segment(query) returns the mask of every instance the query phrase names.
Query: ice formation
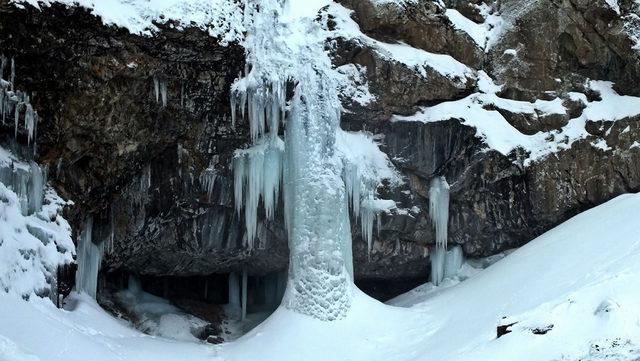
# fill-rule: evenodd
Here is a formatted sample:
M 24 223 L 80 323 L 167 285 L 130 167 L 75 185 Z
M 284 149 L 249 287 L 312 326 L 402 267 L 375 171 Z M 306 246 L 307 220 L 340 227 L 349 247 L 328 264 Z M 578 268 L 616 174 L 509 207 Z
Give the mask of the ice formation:
M 238 212 L 244 206 L 248 247 L 252 248 L 257 228 L 257 212 L 261 198 L 267 220 L 272 218 L 277 204 L 281 178 L 284 182 L 284 213 L 290 247 L 290 263 L 287 289 L 283 303 L 286 307 L 322 320 L 342 319 L 350 307 L 352 295 L 352 274 L 351 235 L 348 210 L 350 201 L 355 214 L 360 214 L 362 209 L 367 209 L 365 230 L 369 235 L 369 220 L 380 211 L 377 203 L 368 204 L 373 199 L 376 183 L 361 175 L 365 173 L 346 158 L 337 145 L 341 107 L 338 95 L 340 74 L 333 68 L 324 46 L 325 33 L 320 22 L 314 21 L 314 17 L 301 17 L 295 13 L 288 13 L 289 8 L 285 1 L 272 0 L 266 1 L 247 0 L 245 4 L 247 67 L 244 76 L 233 85 L 231 98 L 232 122 L 238 121 L 237 112 L 249 122 L 252 147 L 237 151 L 234 160 L 235 201 Z M 286 115 L 286 128 L 284 142 L 279 137 L 279 127 Z M 293 86 L 293 97 L 287 102 L 287 85 Z
M 199 178 L 201 187 L 207 194 L 207 199 L 209 203 L 211 200 L 213 189 L 217 176 L 217 172 L 213 166 L 210 166 L 203 170 Z
M 38 114 L 33 108 L 29 95 L 26 93 L 15 89 L 15 79 L 16 75 L 15 66 L 15 60 L 11 58 L 10 63 L 9 80 L 5 80 L 4 75 L 5 69 L 9 63 L 8 59 L 4 55 L 0 55 L 0 112 L 3 124 L 7 124 L 7 119 L 11 120 L 12 116 L 14 123 L 14 135 L 17 139 L 20 120 L 23 119 L 25 129 L 27 133 L 28 141 L 29 145 L 33 144 L 33 151 L 35 154 L 36 146 L 35 140 L 37 132 Z
M 92 235 L 93 221 L 90 215 L 85 220 L 79 241 L 78 240 L 77 258 L 78 268 L 76 274 L 76 291 L 81 292 L 85 292 L 93 298 L 95 298 L 97 293 L 98 279 L 98 274 L 103 254 L 103 243 L 96 245 L 92 240 Z
M 436 244 L 430 257 L 431 263 L 431 280 L 434 285 L 438 285 L 445 277 L 445 267 L 447 256 L 447 240 L 449 212 L 449 186 L 444 176 L 440 176 L 432 179 L 429 192 L 429 211 L 430 219 L 436 235 Z
M 261 198 L 267 220 L 272 220 L 278 200 L 282 178 L 284 149 L 284 142 L 272 133 L 258 140 L 251 148 L 236 151 L 233 162 L 234 176 L 234 193 L 236 209 L 239 215 L 244 205 L 245 222 L 247 234 L 247 245 L 249 249 L 253 248 L 257 232 L 257 214 L 260 200 Z
M 16 294 L 28 299 L 34 293 L 41 296 L 49 296 L 55 303 L 57 296 L 57 283 L 56 279 L 57 267 L 71 263 L 73 259 L 74 247 L 71 237 L 71 229 L 68 223 L 60 214 L 66 203 L 52 190 L 46 188 L 47 168 L 32 162 L 21 160 L 5 148 L 0 147 L 0 216 L 0 279 L 0 291 Z

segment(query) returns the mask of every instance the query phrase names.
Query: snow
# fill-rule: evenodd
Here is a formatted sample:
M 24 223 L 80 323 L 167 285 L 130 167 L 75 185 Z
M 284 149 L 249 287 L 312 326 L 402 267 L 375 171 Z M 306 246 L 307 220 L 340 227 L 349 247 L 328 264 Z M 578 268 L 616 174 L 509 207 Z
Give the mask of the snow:
M 195 26 L 208 31 L 211 36 L 220 38 L 221 42 L 225 44 L 242 39 L 244 30 L 242 20 L 242 12 L 236 2 L 232 0 L 210 0 L 206 1 L 196 0 L 14 0 L 15 3 L 22 4 L 27 3 L 37 8 L 44 6 L 49 6 L 53 3 L 60 3 L 70 7 L 79 5 L 90 10 L 92 14 L 101 17 L 104 24 L 125 28 L 133 34 L 149 36 L 160 29 L 153 23 L 166 23 L 172 20 L 178 22 L 178 28 Z
M 488 29 L 485 24 L 478 24 L 469 19 L 464 16 L 458 11 L 454 9 L 446 9 L 445 14 L 452 23 L 455 28 L 465 32 L 469 35 L 480 48 L 484 49 L 487 42 L 487 33 Z
M 386 59 L 398 62 L 415 71 L 421 76 L 427 78 L 429 69 L 458 82 L 463 85 L 467 79 L 475 78 L 475 72 L 449 55 L 432 53 L 419 49 L 415 48 L 403 43 L 386 43 L 372 38 L 362 33 L 357 23 L 350 17 L 351 11 L 338 4 L 332 3 L 328 7 L 328 12 L 335 17 L 336 28 L 332 33 L 332 37 L 340 37 L 353 40 L 360 42 L 363 46 L 371 48 L 375 51 L 382 57 Z
M 354 289 L 353 304 L 346 318 L 332 322 L 323 322 L 281 307 L 265 322 L 239 340 L 218 346 L 176 341 L 143 335 L 108 315 L 87 295 L 74 295 L 68 303 L 77 305 L 73 310 L 57 310 L 49 300 L 34 298 L 28 302 L 14 296 L 0 294 L 0 349 L 8 360 L 84 361 L 89 354 L 93 360 L 221 360 L 383 360 L 387 361 L 416 360 L 502 360 L 541 361 L 567 359 L 598 360 L 607 356 L 616 360 L 633 360 L 640 356 L 640 318 L 639 289 L 632 286 L 640 283 L 640 224 L 635 220 L 640 207 L 640 194 L 626 194 L 581 214 L 560 225 L 481 271 L 463 265 L 461 271 L 469 277 L 462 282 L 445 280 L 439 288 L 428 284 L 391 302 L 409 307 L 390 307 L 373 300 Z M 508 334 L 496 339 L 496 326 L 517 321 Z M 551 327 L 545 335 L 534 334 L 531 330 Z
M 454 360 L 511 360 L 532 361 L 613 359 L 621 361 L 637 359 L 640 355 L 640 309 L 636 306 L 640 291 L 634 286 L 640 282 L 640 224 L 635 220 L 640 207 L 640 194 L 626 194 L 576 216 L 506 256 L 483 271 L 471 270 L 464 264 L 460 272 L 469 272 L 469 278 L 462 282 L 445 280 L 438 289 L 428 284 L 392 302 L 410 307 L 391 307 L 372 300 L 355 289 L 353 304 L 346 318 L 332 322 L 323 322 L 281 307 L 265 322 L 239 340 L 218 346 L 176 341 L 143 335 L 109 316 L 86 295 L 74 295 L 68 303 L 76 305 L 74 310 L 58 310 L 47 300 L 34 298 L 28 302 L 11 295 L 0 295 L 0 348 L 10 355 L 9 360 L 84 361 L 89 354 L 92 360 L 160 361 L 182 359 L 197 360 L 351 360 L 355 361 Z M 496 326 L 517 321 L 508 334 L 496 339 Z M 547 328 L 554 325 L 545 335 L 534 334 L 531 330 Z
M 6 293 L 27 298 L 37 295 L 55 297 L 56 283 L 55 277 L 58 266 L 72 263 L 75 248 L 71 239 L 71 227 L 61 214 L 64 207 L 69 204 L 61 199 L 52 189 L 45 188 L 45 178 L 42 169 L 33 162 L 29 163 L 20 160 L 7 149 L 0 147 L 0 293 Z
M 482 139 L 489 148 L 506 155 L 519 147 L 528 152 L 528 157 L 524 162 L 525 166 L 552 154 L 571 147 L 574 142 L 591 136 L 585 129 L 586 122 L 603 120 L 614 121 L 640 115 L 640 97 L 620 95 L 613 90 L 613 83 L 605 81 L 589 81 L 587 86 L 599 94 L 602 100 L 588 101 L 585 94 L 572 92 L 568 94 L 569 100 L 582 102 L 585 108 L 580 116 L 569 120 L 568 124 L 558 131 L 541 132 L 531 135 L 523 134 L 514 127 L 496 110 L 486 109 L 487 104 L 514 113 L 522 113 L 543 116 L 554 114 L 566 115 L 566 110 L 561 99 L 557 98 L 549 101 L 539 100 L 533 103 L 500 98 L 495 94 L 499 89 L 484 72 L 479 72 L 479 92 L 458 100 L 445 102 L 429 107 L 424 107 L 416 114 L 409 116 L 394 116 L 391 121 L 410 121 L 433 122 L 457 119 L 466 125 L 476 128 L 478 137 Z
M 346 64 L 336 68 L 337 72 L 336 73 L 344 77 L 340 80 L 338 90 L 342 99 L 353 102 L 362 106 L 366 106 L 375 100 L 375 96 L 370 91 L 368 82 L 366 78 L 366 68 L 360 65 L 352 64 Z
M 606 3 L 616 14 L 620 15 L 620 7 L 617 0 L 605 0 Z

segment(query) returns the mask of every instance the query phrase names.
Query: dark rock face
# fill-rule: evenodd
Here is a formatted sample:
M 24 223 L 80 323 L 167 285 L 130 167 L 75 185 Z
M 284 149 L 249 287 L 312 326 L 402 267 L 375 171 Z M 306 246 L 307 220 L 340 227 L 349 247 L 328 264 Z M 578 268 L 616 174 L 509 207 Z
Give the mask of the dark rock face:
M 113 251 L 106 256 L 107 265 L 145 274 L 197 274 L 228 271 L 247 265 L 255 272 L 265 272 L 286 267 L 287 258 L 286 241 L 265 228 L 261 234 L 261 247 L 250 253 L 243 248 L 243 224 L 234 211 L 229 163 L 234 149 L 242 147 L 248 138 L 244 124 L 232 129 L 229 117 L 229 86 L 244 67 L 244 50 L 237 45 L 221 46 L 204 32 L 194 28 L 179 32 L 166 25 L 153 39 L 130 35 L 126 30 L 107 27 L 84 9 L 54 5 L 39 11 L 29 7 L 25 12 L 12 9 L 10 16 L 0 16 L 0 48 L 5 55 L 16 57 L 17 87 L 32 93 L 33 102 L 42 119 L 38 131 L 39 160 L 50 165 L 55 185 L 63 195 L 76 202 L 74 223 L 79 227 L 87 214 L 94 214 L 94 242 L 114 238 Z M 210 200 L 198 177 L 207 166 L 216 168 L 217 177 Z M 162 89 L 165 85 L 167 102 L 163 104 Z
M 254 275 L 286 268 L 288 252 L 281 214 L 273 224 L 259 223 L 257 247 L 249 251 L 244 245 L 244 218 L 235 214 L 231 154 L 248 142 L 248 125 L 241 121 L 234 129 L 229 118 L 229 86 L 244 67 L 244 50 L 235 43 L 224 47 L 199 29 L 174 30 L 168 23 L 151 39 L 132 35 L 125 30 L 105 26 L 85 10 L 54 5 L 43 10 L 0 8 L 0 52 L 16 58 L 18 87 L 33 94 L 33 102 L 43 120 L 38 126 L 38 160 L 49 165 L 54 184 L 61 194 L 77 203 L 72 219 L 78 228 L 90 213 L 94 218 L 94 240 L 111 242 L 104 262 L 107 269 L 120 268 L 140 274 L 182 276 L 231 272 L 245 267 Z M 522 151 L 504 155 L 487 148 L 474 130 L 455 119 L 436 123 L 390 122 L 391 114 L 412 114 L 420 106 L 458 99 L 478 90 L 474 81 L 457 82 L 431 71 L 425 78 L 403 65 L 382 58 L 369 48 L 342 39 L 336 40 L 334 52 L 336 65 L 352 63 L 366 67 L 366 76 L 376 101 L 366 106 L 348 104 L 342 121 L 344 129 L 369 131 L 385 136 L 381 146 L 406 179 L 400 189 L 379 188 L 380 195 L 395 200 L 402 211 L 382 215 L 372 254 L 368 255 L 357 223 L 353 223 L 355 277 L 365 280 L 415 280 L 428 274 L 428 249 L 435 241 L 428 215 L 428 185 L 434 176 L 445 175 L 451 186 L 450 243 L 462 244 L 466 254 L 481 257 L 520 245 L 573 215 L 625 192 L 640 192 L 640 147 L 632 146 L 640 137 L 640 118 L 588 124 L 591 137 L 525 168 Z M 428 51 L 446 54 L 507 84 L 502 97 L 525 99 L 582 90 L 585 77 L 615 81 L 620 93 L 639 95 L 640 68 L 637 52 L 632 52 L 628 39 L 615 31 L 622 26 L 601 1 L 564 2 L 544 1 L 517 19 L 502 39 L 489 53 L 479 48 L 467 34 L 455 29 L 434 2 L 421 1 L 408 8 L 391 6 L 377 7 L 367 0 L 344 0 L 367 35 L 383 41 L 401 41 Z M 575 104 L 566 117 L 524 117 L 519 114 L 502 114 L 526 135 L 560 128 L 583 110 Z M 475 2 L 459 1 L 448 4 L 475 21 L 483 21 Z M 215 168 L 216 179 L 210 198 L 200 176 Z M 593 139 L 605 140 L 608 150 L 592 146 Z M 14 124 L 7 124 L 2 131 L 12 135 Z M 504 52 L 515 48 L 517 60 Z M 167 102 L 163 105 L 162 88 L 166 87 Z

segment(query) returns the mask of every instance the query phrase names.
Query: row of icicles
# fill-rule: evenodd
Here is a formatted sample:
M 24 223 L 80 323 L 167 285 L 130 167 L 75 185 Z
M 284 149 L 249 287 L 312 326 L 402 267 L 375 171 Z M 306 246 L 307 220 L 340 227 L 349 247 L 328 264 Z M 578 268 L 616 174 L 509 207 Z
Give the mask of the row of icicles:
M 37 131 L 38 115 L 34 109 L 30 101 L 30 96 L 25 92 L 20 91 L 15 88 L 16 69 L 14 57 L 10 59 L 0 54 L 0 115 L 3 126 L 13 119 L 15 132 L 15 138 L 17 138 L 20 119 L 24 119 L 24 127 L 27 133 L 29 147 L 33 142 L 33 153 L 35 154 L 36 148 L 36 144 L 35 140 Z M 8 78 L 5 78 L 5 70 L 8 70 Z

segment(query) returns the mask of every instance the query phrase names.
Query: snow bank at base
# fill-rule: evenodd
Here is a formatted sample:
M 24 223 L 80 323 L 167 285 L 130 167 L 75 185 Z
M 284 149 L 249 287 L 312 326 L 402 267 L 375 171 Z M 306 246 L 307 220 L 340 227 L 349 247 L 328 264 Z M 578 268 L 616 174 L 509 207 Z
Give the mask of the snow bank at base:
M 0 347 L 11 351 L 13 359 L 4 356 L 6 360 L 37 360 L 56 361 L 95 360 L 160 361 L 181 359 L 198 360 L 279 360 L 346 360 L 361 361 L 456 360 L 533 361 L 614 359 L 618 361 L 634 360 L 640 357 L 640 310 L 638 306 L 640 277 L 640 223 L 636 221 L 640 206 L 640 194 L 627 194 L 579 215 L 550 231 L 463 282 L 427 295 L 415 292 L 408 294 L 404 301 L 415 306 L 404 308 L 387 306 L 373 300 L 356 290 L 352 309 L 344 320 L 332 322 L 319 321 L 280 307 L 267 321 L 237 341 L 219 346 L 174 341 L 143 335 L 109 316 L 90 297 L 74 295 L 69 304 L 76 304 L 74 311 L 56 310 L 50 302 L 37 299 L 28 302 L 6 295 L 0 295 Z M 514 322 L 510 333 L 496 339 L 496 326 Z

